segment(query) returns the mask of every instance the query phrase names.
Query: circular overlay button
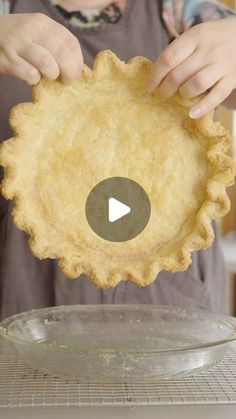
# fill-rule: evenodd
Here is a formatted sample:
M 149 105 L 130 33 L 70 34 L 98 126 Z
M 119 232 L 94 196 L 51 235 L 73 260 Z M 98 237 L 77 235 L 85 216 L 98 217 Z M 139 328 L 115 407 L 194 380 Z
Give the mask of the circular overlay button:
M 87 199 L 85 208 L 86 216 L 88 223 L 92 229 L 97 235 L 106 240 L 116 242 L 122 242 L 130 240 L 134 238 L 142 232 L 146 226 L 149 220 L 151 211 L 151 207 L 149 199 L 145 191 L 139 184 L 132 180 L 124 177 L 113 177 L 104 180 L 95 186 L 90 193 Z

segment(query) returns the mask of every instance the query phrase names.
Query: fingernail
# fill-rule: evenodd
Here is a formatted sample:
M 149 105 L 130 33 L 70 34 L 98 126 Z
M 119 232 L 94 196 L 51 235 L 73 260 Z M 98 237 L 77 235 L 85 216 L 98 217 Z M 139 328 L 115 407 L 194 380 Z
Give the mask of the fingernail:
M 189 115 L 191 118 L 197 118 L 201 116 L 202 112 L 201 108 L 194 108 L 190 110 Z

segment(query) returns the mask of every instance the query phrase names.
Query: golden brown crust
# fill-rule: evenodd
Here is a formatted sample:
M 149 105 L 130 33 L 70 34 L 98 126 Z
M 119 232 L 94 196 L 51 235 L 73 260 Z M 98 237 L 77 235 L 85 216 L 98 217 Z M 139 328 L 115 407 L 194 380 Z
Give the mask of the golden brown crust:
M 29 234 L 31 251 L 38 258 L 58 258 L 60 266 L 66 276 L 74 278 L 83 273 L 87 273 L 96 285 L 104 288 L 116 286 L 123 278 L 142 286 L 150 284 L 161 270 L 177 271 L 186 270 L 191 261 L 191 251 L 211 246 L 214 236 L 210 220 L 225 215 L 231 205 L 224 189 L 233 183 L 236 166 L 226 154 L 230 141 L 229 132 L 218 122 L 213 122 L 213 112 L 195 121 L 188 117 L 188 109 L 197 99 L 185 101 L 178 95 L 168 99 L 161 98 L 157 92 L 150 94 L 146 92 L 145 83 L 152 63 L 143 57 L 136 57 L 125 64 L 109 51 L 104 51 L 96 57 L 92 71 L 85 67 L 82 79 L 71 86 L 65 86 L 61 83 L 43 80 L 33 88 L 33 103 L 18 104 L 10 113 L 10 123 L 15 133 L 15 137 L 3 143 L 0 152 L 0 163 L 6 168 L 1 190 L 5 198 L 14 200 L 13 218 L 17 226 Z M 152 206 L 152 213 L 149 224 L 139 236 L 129 242 L 117 243 L 108 242 L 95 235 L 88 226 L 84 213 L 84 204 L 89 192 L 99 181 L 112 176 L 127 176 L 141 184 L 148 193 Z

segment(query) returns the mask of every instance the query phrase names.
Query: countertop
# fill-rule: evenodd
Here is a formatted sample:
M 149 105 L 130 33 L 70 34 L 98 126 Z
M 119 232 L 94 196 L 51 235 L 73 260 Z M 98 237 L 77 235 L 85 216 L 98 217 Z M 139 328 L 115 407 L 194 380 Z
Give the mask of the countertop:
M 64 407 L 56 408 L 8 408 L 0 409 L 0 415 L 1 419 L 48 419 L 76 419 L 80 418 L 85 419 L 102 419 L 106 418 L 113 419 L 164 419 L 197 419 L 201 418 L 206 419 L 235 419 L 236 415 L 236 405 L 215 405 L 203 406 L 199 405 L 195 406 L 164 406 L 136 407 L 132 408 L 128 407 L 101 407 L 91 408 L 93 407 L 84 408 L 72 407 L 68 408 Z

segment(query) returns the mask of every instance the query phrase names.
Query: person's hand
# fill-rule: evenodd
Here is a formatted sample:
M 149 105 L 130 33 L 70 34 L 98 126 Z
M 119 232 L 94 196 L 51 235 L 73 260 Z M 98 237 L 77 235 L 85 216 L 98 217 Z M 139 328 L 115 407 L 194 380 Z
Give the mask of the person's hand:
M 229 96 L 233 89 L 236 88 L 236 17 L 232 16 L 223 19 L 199 24 L 193 27 L 181 35 L 170 44 L 160 55 L 154 64 L 148 82 L 148 90 L 153 91 L 157 88 L 164 97 L 171 97 L 177 90 L 184 99 L 194 98 L 200 94 L 206 93 L 203 99 L 193 106 L 190 112 L 190 117 L 197 118 L 203 116 L 209 111 L 213 109 Z
M 44 15 L 39 13 L 33 14 L 18 14 L 0 15 L 0 73 L 14 76 L 25 81 L 31 85 L 36 84 L 43 77 L 52 80 L 56 80 L 60 75 L 63 83 L 70 83 L 76 80 L 80 76 L 83 65 L 83 59 L 79 43 L 76 37 L 68 30 L 58 23 Z

